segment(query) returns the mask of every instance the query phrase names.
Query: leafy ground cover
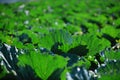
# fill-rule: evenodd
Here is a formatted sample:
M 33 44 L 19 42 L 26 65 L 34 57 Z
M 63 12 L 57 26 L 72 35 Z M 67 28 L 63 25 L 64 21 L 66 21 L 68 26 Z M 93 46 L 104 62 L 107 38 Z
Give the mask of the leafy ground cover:
M 0 80 L 6 80 L 10 79 L 13 80 L 119 80 L 120 68 L 120 12 L 119 8 L 120 4 L 119 0 L 109 0 L 107 1 L 101 0 L 55 0 L 57 1 L 50 0 L 36 0 L 38 1 L 27 2 L 23 2 L 25 3 L 20 2 L 9 4 L 0 4 L 0 64 L 1 62 L 0 69 Z

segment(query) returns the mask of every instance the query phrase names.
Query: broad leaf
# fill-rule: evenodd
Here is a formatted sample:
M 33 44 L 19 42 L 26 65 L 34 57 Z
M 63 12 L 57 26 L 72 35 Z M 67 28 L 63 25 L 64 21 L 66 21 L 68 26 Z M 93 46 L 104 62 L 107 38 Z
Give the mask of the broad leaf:
M 67 64 L 67 60 L 64 58 L 60 56 L 56 55 L 53 56 L 48 54 L 42 54 L 34 52 L 29 53 L 31 54 L 25 54 L 20 56 L 19 59 L 19 63 L 17 64 L 21 65 L 25 65 L 23 66 L 27 65 L 31 66 L 33 70 L 34 70 L 37 75 L 38 76 L 43 80 L 47 80 L 50 75 L 57 69 L 59 69 L 64 68 Z

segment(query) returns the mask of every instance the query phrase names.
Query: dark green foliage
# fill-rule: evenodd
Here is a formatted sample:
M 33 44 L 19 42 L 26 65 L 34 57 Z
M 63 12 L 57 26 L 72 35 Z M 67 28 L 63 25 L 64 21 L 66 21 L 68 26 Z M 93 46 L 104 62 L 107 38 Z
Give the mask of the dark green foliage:
M 119 80 L 119 71 L 120 49 L 120 12 L 119 8 L 120 4 L 119 0 L 107 0 L 109 1 L 101 0 L 54 0 L 56 1 L 50 0 L 35 0 L 37 1 L 32 0 L 32 2 L 26 2 L 24 3 L 20 2 L 9 4 L 0 4 L 0 71 L 1 71 L 0 75 L 0 79 L 6 79 L 28 80 L 37 80 L 42 79 L 47 80 L 45 79 L 52 80 L 69 80 L 68 77 L 72 79 L 81 79 L 80 75 L 85 79 L 91 79 L 95 80 L 99 78 L 101 80 Z M 83 74 L 81 71 L 75 71 L 77 67 L 83 70 Z M 84 75 L 84 69 L 89 75 Z M 10 76 L 14 77 L 11 79 Z M 78 77 L 75 76 L 76 73 Z M 98 77 L 101 76 L 101 78 Z
M 117 61 L 112 60 L 108 62 L 107 61 L 106 66 L 104 66 L 98 69 L 98 73 L 102 75 L 101 76 L 100 80 L 119 80 L 120 78 L 119 76 L 120 72 L 120 66 L 119 68 L 120 64 L 120 61 L 119 60 Z M 108 76 L 109 76 L 109 77 L 108 78 Z

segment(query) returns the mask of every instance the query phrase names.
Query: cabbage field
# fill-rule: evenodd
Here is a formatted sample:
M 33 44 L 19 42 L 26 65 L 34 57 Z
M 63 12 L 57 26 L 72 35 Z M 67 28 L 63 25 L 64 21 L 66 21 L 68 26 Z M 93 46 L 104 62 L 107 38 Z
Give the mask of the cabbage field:
M 13 3 L 7 4 L 9 3 L 0 3 L 0 80 L 120 80 L 120 0 L 33 0 L 29 2 L 19 2 Z

